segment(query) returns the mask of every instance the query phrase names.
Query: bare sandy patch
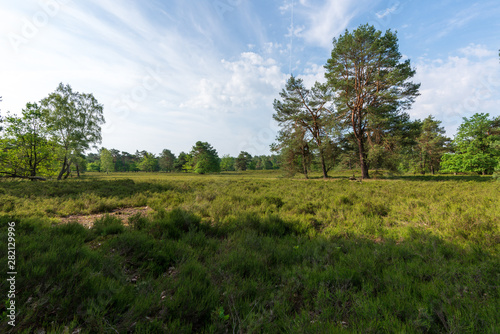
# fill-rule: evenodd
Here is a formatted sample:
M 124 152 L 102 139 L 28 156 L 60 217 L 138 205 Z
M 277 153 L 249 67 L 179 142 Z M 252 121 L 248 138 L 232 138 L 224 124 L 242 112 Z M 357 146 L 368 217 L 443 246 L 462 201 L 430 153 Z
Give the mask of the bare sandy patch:
M 147 206 L 143 207 L 139 207 L 119 208 L 114 210 L 110 212 L 102 213 L 87 215 L 72 215 L 65 217 L 61 217 L 61 223 L 65 224 L 71 222 L 76 222 L 88 228 L 92 227 L 95 220 L 101 218 L 106 215 L 115 216 L 121 219 L 126 227 L 128 224 L 128 220 L 130 217 L 139 213 L 143 215 L 146 215 L 153 211 L 150 207 Z

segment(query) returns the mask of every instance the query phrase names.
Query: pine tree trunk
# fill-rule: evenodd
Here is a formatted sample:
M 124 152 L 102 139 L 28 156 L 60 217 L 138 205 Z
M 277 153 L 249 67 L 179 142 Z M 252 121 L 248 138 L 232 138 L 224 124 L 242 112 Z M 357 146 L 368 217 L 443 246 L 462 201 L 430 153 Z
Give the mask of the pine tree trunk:
M 420 174 L 424 175 L 425 173 L 425 162 L 423 153 L 421 151 L 420 156 Z
M 306 156 L 303 151 L 302 154 L 302 160 L 303 172 L 305 176 L 306 179 L 308 179 L 308 173 L 306 161 Z
M 321 165 L 322 167 L 323 176 L 326 180 L 328 177 L 326 167 L 324 156 L 324 154 L 323 150 L 320 150 Z

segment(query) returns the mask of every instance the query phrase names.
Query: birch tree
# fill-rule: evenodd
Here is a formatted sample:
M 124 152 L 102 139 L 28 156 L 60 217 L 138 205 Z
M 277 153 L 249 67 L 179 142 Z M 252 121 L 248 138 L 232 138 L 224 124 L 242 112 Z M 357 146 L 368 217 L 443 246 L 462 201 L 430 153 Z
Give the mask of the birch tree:
M 101 143 L 101 125 L 105 122 L 103 114 L 103 107 L 95 98 L 92 94 L 79 93 L 73 91 L 70 85 L 64 85 L 60 83 L 57 90 L 41 101 L 46 121 L 54 139 L 61 147 L 61 155 L 62 165 L 59 173 L 57 179 L 66 178 L 70 175 L 72 158 L 80 154 L 89 148 Z

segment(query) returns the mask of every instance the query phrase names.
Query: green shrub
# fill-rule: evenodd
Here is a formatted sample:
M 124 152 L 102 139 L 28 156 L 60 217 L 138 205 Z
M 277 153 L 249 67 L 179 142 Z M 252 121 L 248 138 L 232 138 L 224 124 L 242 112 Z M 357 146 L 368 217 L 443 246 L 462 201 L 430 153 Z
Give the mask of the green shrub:
M 69 235 L 74 237 L 78 239 L 82 239 L 85 241 L 90 241 L 92 238 L 92 236 L 88 229 L 83 226 L 83 225 L 76 222 L 68 222 L 70 223 L 60 225 L 56 230 L 58 236 L 59 235 Z
M 318 208 L 318 205 L 310 202 L 306 202 L 308 203 L 303 204 L 297 209 L 298 213 L 305 214 L 315 215 Z
M 128 218 L 128 224 L 137 230 L 141 230 L 145 229 L 148 225 L 149 224 L 149 220 L 145 217 L 144 217 L 140 212 L 133 215 Z
M 282 207 L 285 204 L 281 197 L 273 196 L 265 196 L 263 201 L 269 205 L 275 205 L 278 209 Z

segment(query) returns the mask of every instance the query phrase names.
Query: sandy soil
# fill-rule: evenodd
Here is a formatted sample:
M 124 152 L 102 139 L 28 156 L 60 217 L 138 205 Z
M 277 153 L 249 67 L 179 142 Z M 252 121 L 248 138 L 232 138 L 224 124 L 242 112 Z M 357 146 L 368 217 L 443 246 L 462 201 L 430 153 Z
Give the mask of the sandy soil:
M 153 210 L 147 206 L 144 207 L 140 207 L 122 208 L 116 209 L 111 212 L 88 215 L 73 215 L 61 218 L 61 223 L 78 222 L 86 227 L 91 228 L 95 220 L 98 219 L 107 214 L 118 217 L 123 220 L 124 225 L 128 225 L 128 218 L 138 213 L 146 215 Z

